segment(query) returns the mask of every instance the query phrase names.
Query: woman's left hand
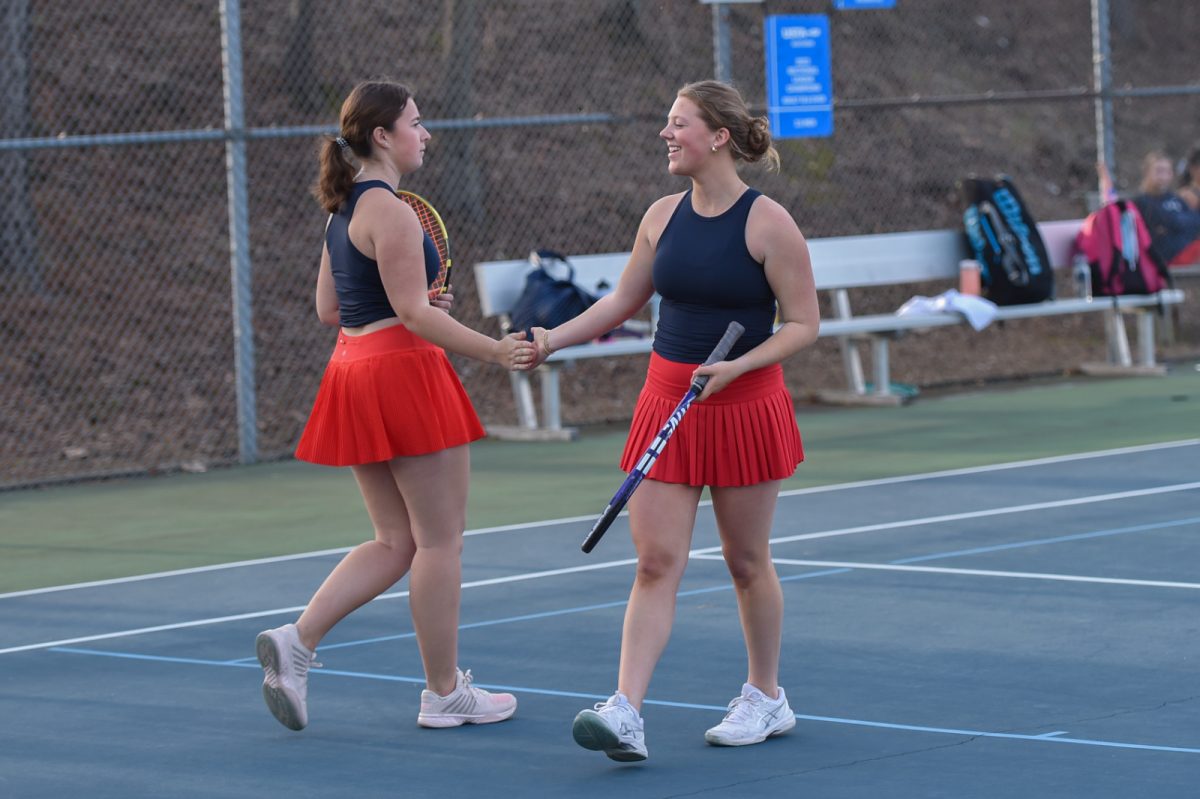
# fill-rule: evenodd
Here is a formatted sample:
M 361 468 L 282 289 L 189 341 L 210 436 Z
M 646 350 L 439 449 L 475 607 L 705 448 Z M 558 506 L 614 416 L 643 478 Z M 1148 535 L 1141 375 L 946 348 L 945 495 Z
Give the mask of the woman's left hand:
M 455 296 L 449 292 L 443 292 L 434 296 L 430 301 L 431 305 L 442 310 L 448 314 L 451 312 L 452 304 Z
M 721 391 L 742 374 L 742 370 L 733 362 L 723 361 L 707 366 L 701 365 L 693 372 L 693 380 L 702 375 L 710 375 L 710 378 L 702 393 L 697 397 L 697 401 L 702 401 Z

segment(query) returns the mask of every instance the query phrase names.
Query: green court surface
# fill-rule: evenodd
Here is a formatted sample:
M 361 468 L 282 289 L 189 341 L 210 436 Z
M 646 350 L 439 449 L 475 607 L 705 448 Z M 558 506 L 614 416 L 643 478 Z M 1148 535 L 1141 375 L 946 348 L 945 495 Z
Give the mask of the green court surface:
M 0 493 L 0 593 L 34 588 L 354 545 L 369 536 L 368 521 L 349 470 L 286 462 L 182 474 Z M 797 407 L 807 458 L 784 488 L 799 488 L 1192 438 L 1200 435 L 1200 365 L 1176 364 L 1167 378 L 1067 380 L 941 395 L 925 394 L 906 407 L 875 408 Z M 586 429 L 573 443 L 480 442 L 472 447 L 472 481 L 468 525 L 471 529 L 599 513 L 623 478 L 616 465 L 624 439 L 623 428 Z M 590 525 L 580 521 L 580 541 Z

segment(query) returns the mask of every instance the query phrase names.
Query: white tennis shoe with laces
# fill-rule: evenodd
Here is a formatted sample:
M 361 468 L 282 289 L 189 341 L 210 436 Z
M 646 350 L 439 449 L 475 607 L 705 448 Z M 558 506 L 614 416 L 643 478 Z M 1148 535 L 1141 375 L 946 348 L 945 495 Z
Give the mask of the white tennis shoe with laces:
M 516 712 L 517 700 L 511 693 L 492 693 L 472 685 L 472 676 L 469 668 L 465 673 L 456 669 L 456 687 L 450 694 L 444 697 L 429 689 L 422 690 L 418 724 L 423 727 L 440 728 L 454 727 L 466 724 L 482 724 L 502 721 L 509 718 Z
M 321 666 L 315 660 L 315 652 L 308 650 L 300 641 L 297 629 L 293 623 L 281 627 L 264 631 L 256 637 L 256 654 L 264 671 L 263 696 L 269 710 L 280 723 L 292 730 L 302 730 L 307 724 L 307 679 L 310 666 Z
M 711 744 L 721 746 L 739 746 L 759 743 L 771 736 L 786 732 L 795 726 L 795 716 L 788 704 L 783 688 L 779 686 L 779 698 L 771 699 L 753 685 L 745 683 L 742 692 L 729 703 L 727 712 L 722 722 L 705 732 L 705 740 Z
M 573 738 L 581 746 L 589 750 L 602 751 L 611 759 L 623 762 L 632 762 L 646 760 L 648 755 L 644 740 L 644 724 L 640 715 L 623 694 L 617 692 L 605 702 L 596 704 L 594 710 L 584 710 L 577 714 L 572 727 Z

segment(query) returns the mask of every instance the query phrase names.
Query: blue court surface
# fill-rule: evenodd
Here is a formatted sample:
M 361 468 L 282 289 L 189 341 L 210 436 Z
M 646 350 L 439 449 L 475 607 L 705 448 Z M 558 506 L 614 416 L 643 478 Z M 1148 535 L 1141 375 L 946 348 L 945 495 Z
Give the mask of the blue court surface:
M 403 583 L 348 618 L 324 641 L 309 687 L 310 727 L 296 734 L 280 726 L 262 705 L 253 642 L 257 631 L 292 620 L 341 555 L 338 551 L 0 595 L 0 797 L 472 796 L 905 798 L 910 797 L 1196 797 L 1200 787 L 1200 440 L 793 491 L 781 497 L 772 538 L 787 605 L 781 678 L 799 718 L 794 731 L 751 748 L 715 749 L 702 740 L 746 678 L 734 593 L 720 556 L 710 507 L 702 507 L 671 642 L 658 668 L 644 712 L 650 760 L 626 766 L 575 746 L 568 731 L 574 714 L 614 691 L 620 628 L 635 561 L 623 517 L 589 556 L 578 551 L 592 517 L 470 531 L 465 546 L 460 658 L 483 687 L 514 691 L 521 702 L 515 719 L 495 725 L 429 731 L 416 725 L 422 674 Z

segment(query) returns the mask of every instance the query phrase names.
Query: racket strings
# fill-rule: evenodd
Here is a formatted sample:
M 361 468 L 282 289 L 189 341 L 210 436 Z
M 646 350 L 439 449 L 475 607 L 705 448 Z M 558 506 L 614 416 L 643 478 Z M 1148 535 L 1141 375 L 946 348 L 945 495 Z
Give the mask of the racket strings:
M 431 298 L 435 297 L 445 289 L 451 264 L 447 237 L 443 226 L 433 208 L 424 199 L 410 193 L 398 192 L 398 196 L 413 209 L 424 232 L 432 239 L 439 256 L 439 268 L 437 276 L 431 285 L 429 293 Z

